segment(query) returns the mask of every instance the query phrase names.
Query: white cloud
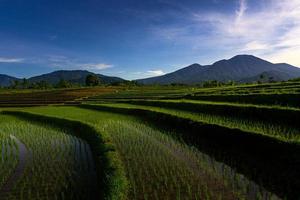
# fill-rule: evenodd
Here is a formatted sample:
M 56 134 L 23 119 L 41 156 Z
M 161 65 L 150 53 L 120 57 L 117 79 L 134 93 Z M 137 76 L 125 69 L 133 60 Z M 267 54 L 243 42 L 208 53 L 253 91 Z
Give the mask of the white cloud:
M 106 69 L 111 68 L 114 66 L 110 64 L 93 62 L 94 63 L 88 63 L 80 61 L 74 58 L 70 58 L 65 56 L 59 55 L 50 55 L 52 56 L 48 56 L 48 62 L 49 62 L 51 66 L 55 67 L 73 69 L 92 70 L 102 70 Z
M 266 58 L 273 62 L 286 62 L 300 67 L 300 59 L 295 55 L 300 55 L 300 36 L 300 0 L 273 0 L 257 1 L 255 5 L 251 5 L 249 0 L 236 0 L 237 6 L 234 12 L 229 13 L 227 12 L 205 11 L 193 12 L 187 15 L 191 16 L 182 24 L 158 26 L 153 32 L 160 38 L 167 41 L 171 40 L 172 44 L 179 44 L 189 46 L 191 51 L 195 51 L 209 49 L 210 53 L 216 51 L 219 57 L 221 53 L 225 57 L 236 54 L 241 54 L 245 53 L 252 54 Z
M 155 70 L 141 71 L 139 71 L 131 72 L 126 75 L 130 78 L 129 79 L 133 80 L 137 79 L 146 78 L 157 76 L 160 76 L 166 74 L 163 70 L 159 69 Z
M 24 61 L 24 59 L 22 58 L 10 58 L 0 57 L 0 63 L 20 63 Z
M 53 62 L 70 62 L 70 59 L 68 57 L 61 55 L 49 55 L 48 57 L 48 61 Z
M 266 55 L 265 54 L 265 58 L 273 62 L 278 63 L 288 63 L 298 67 L 300 67 L 300 62 L 299 58 L 300 52 L 300 48 L 299 46 L 297 47 L 290 47 L 286 49 Z
M 242 18 L 244 14 L 247 9 L 247 1 L 245 0 L 239 0 L 239 8 L 236 12 L 236 17 L 237 21 L 240 21 Z
M 260 50 L 264 50 L 269 48 L 269 45 L 264 43 L 262 43 L 258 41 L 254 41 L 250 42 L 246 44 L 244 49 L 242 50 L 245 51 L 249 51 Z
M 81 66 L 85 69 L 98 70 L 102 70 L 110 68 L 114 67 L 113 66 L 113 65 L 102 63 L 90 63 L 86 64 L 78 64 L 76 65 Z
M 268 55 L 267 57 L 273 61 L 288 62 L 292 64 L 300 66 L 300 59 L 293 55 L 300 55 L 299 48 L 294 48 L 300 46 L 300 0 L 271 0 L 263 7 L 258 11 L 250 12 L 247 6 L 247 0 L 239 0 L 239 7 L 236 11 L 236 15 L 234 16 L 226 14 L 211 14 L 207 17 L 203 16 L 205 14 L 196 15 L 195 19 L 203 23 L 210 23 L 215 34 L 213 34 L 211 39 L 217 39 L 221 44 L 231 45 L 236 49 L 235 53 L 243 53 L 243 51 L 252 51 L 252 53 L 260 55 Z M 278 59 L 279 56 L 282 59 Z
M 161 70 L 150 70 L 146 72 L 150 75 L 157 76 L 163 75 L 166 73 Z

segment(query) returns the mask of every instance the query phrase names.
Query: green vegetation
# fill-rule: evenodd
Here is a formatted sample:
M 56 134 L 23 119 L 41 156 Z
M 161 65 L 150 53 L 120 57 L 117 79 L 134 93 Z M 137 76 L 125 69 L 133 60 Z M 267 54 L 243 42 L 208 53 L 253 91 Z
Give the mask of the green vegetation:
M 123 167 L 116 152 L 109 136 L 104 133 L 99 132 L 97 128 L 89 125 L 80 121 L 68 119 L 53 117 L 58 115 L 49 116 L 45 116 L 29 113 L 18 111 L 3 111 L 4 114 L 16 116 L 16 117 L 33 122 L 37 122 L 43 125 L 47 122 L 48 123 L 55 127 L 63 127 L 71 132 L 88 143 L 92 151 L 97 170 L 99 187 L 98 186 L 97 190 L 101 198 L 106 199 L 125 199 L 127 192 L 127 181 L 125 177 Z
M 1 168 L 1 174 L 6 174 L 1 179 L 2 187 L 1 194 L 1 198 L 10 199 L 42 199 L 40 198 L 60 199 L 67 198 L 78 199 L 86 197 L 93 197 L 97 192 L 97 182 L 95 179 L 94 163 L 90 149 L 86 142 L 82 140 L 67 134 L 61 130 L 51 128 L 47 126 L 40 126 L 24 122 L 11 117 L 1 115 L 1 124 L 0 129 L 1 135 L 5 136 L 9 146 L 5 145 L 6 149 L 5 155 L 9 152 L 13 155 L 12 158 L 5 157 L 8 162 L 8 166 L 13 167 L 9 171 L 5 168 Z M 12 166 L 17 165 L 17 167 Z
M 184 104 L 181 108 L 181 105 L 175 104 L 172 106 L 168 101 L 168 106 L 162 107 L 138 105 L 139 104 L 154 104 L 158 102 L 153 102 L 135 101 L 128 104 L 121 103 L 117 103 L 109 104 L 110 103 L 101 104 L 102 108 L 108 107 L 120 109 L 124 109 L 136 111 L 140 110 L 149 111 L 153 111 L 158 114 L 161 113 L 193 121 L 209 124 L 218 125 L 223 127 L 232 128 L 238 128 L 238 129 L 272 137 L 279 139 L 283 141 L 292 142 L 298 143 L 300 138 L 299 131 L 300 128 L 296 121 L 297 118 L 294 118 L 294 122 L 291 120 L 292 127 L 287 125 L 283 123 L 274 123 L 280 120 L 280 114 L 284 115 L 288 115 L 290 113 L 280 113 L 281 109 L 278 112 L 271 110 L 270 111 L 278 114 L 278 118 L 274 120 L 275 122 L 266 119 L 265 121 L 253 119 L 253 115 L 254 117 L 256 109 L 251 117 L 251 113 L 247 109 L 249 107 L 245 107 L 246 112 L 242 110 L 237 110 L 235 114 L 231 112 L 229 116 L 225 114 L 215 114 L 209 112 L 209 108 L 205 110 L 197 110 L 197 105 L 191 105 L 191 109 L 193 109 L 196 111 L 188 111 L 184 110 Z M 249 112 L 250 116 L 245 115 L 243 116 L 236 114 L 240 112 L 241 113 Z M 290 112 L 296 116 L 299 116 L 299 112 Z M 173 107 L 173 109 L 164 107 Z M 175 110 L 174 107 L 180 108 Z M 281 120 L 284 122 L 286 119 Z M 286 110 L 282 110 L 283 112 Z
M 6 199 L 55 198 L 76 198 L 96 196 L 101 199 L 264 199 L 299 199 L 298 189 L 300 185 L 299 159 L 300 147 L 300 127 L 298 121 L 300 114 L 300 82 L 296 80 L 290 82 L 238 85 L 232 82 L 224 85 L 212 81 L 200 86 L 171 85 L 167 86 L 140 86 L 133 82 L 124 83 L 113 86 L 40 90 L 0 89 L 0 105 L 3 111 L 0 115 L 0 164 L 4 166 L 0 171 L 0 194 L 5 194 Z M 91 80 L 89 85 L 94 85 L 98 80 Z M 39 187 L 32 189 L 38 181 Z M 62 80 L 61 85 L 68 86 Z
M 2 147 L 0 153 L 0 162 L 1 166 L 0 175 L 0 188 L 2 188 L 9 176 L 12 172 L 16 166 L 18 162 L 18 147 L 14 139 L 7 134 L 0 132 L 0 146 Z
M 37 113 L 49 116 L 59 116 L 64 118 L 85 121 L 98 128 L 101 133 L 105 133 L 111 137 L 113 142 L 116 146 L 117 151 L 120 152 L 121 159 L 125 166 L 126 174 L 130 184 L 129 199 L 146 199 L 163 197 L 165 199 L 183 198 L 188 196 L 192 199 L 200 199 L 205 198 L 217 199 L 222 197 L 224 199 L 233 199 L 250 195 L 247 190 L 258 187 L 254 184 L 240 175 L 228 166 L 218 162 L 195 149 L 176 140 L 171 137 L 172 133 L 163 132 L 145 125 L 141 125 L 138 118 L 102 112 L 92 111 L 78 108 L 66 107 L 45 107 L 43 108 L 33 108 L 29 109 L 30 112 Z M 261 193 L 255 194 L 261 196 L 266 195 L 266 190 Z
M 86 86 L 96 86 L 100 84 L 100 79 L 97 75 L 93 75 L 91 74 L 86 76 L 86 81 L 85 79 Z
M 300 126 L 297 120 L 300 114 L 300 109 L 276 107 L 276 106 L 245 105 L 237 104 L 194 101 L 186 100 L 161 100 L 157 101 L 128 101 L 126 102 L 134 105 L 151 106 L 156 108 L 160 107 L 161 108 L 168 109 L 174 112 L 180 113 L 181 116 L 189 116 L 194 119 L 202 121 L 211 124 L 217 124 L 223 126 L 234 128 L 239 128 L 243 130 L 250 131 L 277 137 L 283 140 L 290 141 L 299 141 Z
M 79 103 L 83 99 L 89 96 L 93 96 L 96 94 L 101 94 L 103 95 L 109 93 L 113 93 L 119 89 L 118 87 L 104 87 L 98 86 L 100 87 L 84 88 L 77 88 L 59 89 L 45 90 L 47 91 L 37 90 L 7 90 L 0 91 L 0 107 L 20 107 L 37 106 L 53 104 L 62 104 L 75 105 Z

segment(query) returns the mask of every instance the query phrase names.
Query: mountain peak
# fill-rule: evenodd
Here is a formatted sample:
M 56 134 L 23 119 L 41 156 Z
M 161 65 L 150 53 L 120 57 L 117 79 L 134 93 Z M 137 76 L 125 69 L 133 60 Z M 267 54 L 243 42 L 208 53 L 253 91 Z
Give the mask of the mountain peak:
M 227 81 L 232 80 L 237 81 L 251 77 L 255 77 L 267 71 L 276 71 L 279 77 L 285 80 L 296 77 L 300 77 L 300 69 L 290 65 L 282 64 L 275 64 L 254 56 L 250 55 L 243 54 L 241 55 L 237 55 L 229 59 L 225 59 L 218 61 L 211 65 L 202 66 L 196 63 L 176 71 L 159 77 L 155 77 L 151 78 L 138 80 L 140 82 L 146 84 L 154 84 L 152 83 L 161 84 L 179 83 L 190 84 L 194 84 L 199 83 L 210 80 Z
M 188 66 L 203 66 L 197 63 L 194 63 Z
M 242 54 L 241 55 L 237 55 L 229 59 L 224 59 L 216 62 L 211 66 L 232 66 L 239 67 L 248 65 L 268 65 L 273 64 L 267 61 L 252 55 Z
M 230 60 L 233 59 L 239 59 L 252 58 L 259 59 L 259 58 L 253 55 L 245 54 L 240 54 L 238 55 L 237 55 L 231 58 Z

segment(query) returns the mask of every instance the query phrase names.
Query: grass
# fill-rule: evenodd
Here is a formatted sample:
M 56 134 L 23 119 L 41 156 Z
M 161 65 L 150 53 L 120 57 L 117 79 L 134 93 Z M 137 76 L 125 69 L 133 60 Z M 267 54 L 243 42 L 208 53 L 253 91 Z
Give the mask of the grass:
M 54 129 L 47 126 L 39 126 L 35 124 L 30 124 L 12 117 L 0 115 L 1 121 L 0 131 L 2 135 L 12 138 L 11 140 L 18 140 L 27 147 L 19 155 L 24 157 L 18 157 L 18 164 L 24 165 L 17 168 L 10 165 L 11 169 L 7 176 L 3 178 L 2 185 L 10 184 L 6 182 L 13 173 L 20 173 L 20 176 L 15 176 L 12 184 L 6 186 L 1 194 L 1 198 L 12 199 L 37 199 L 48 198 L 55 199 L 74 198 L 72 199 L 88 197 L 93 198 L 97 192 L 97 181 L 95 181 L 95 170 L 90 149 L 86 142 L 77 138 L 67 134 L 62 130 Z M 16 145 L 12 145 L 9 151 L 16 151 Z M 11 157 L 16 161 L 16 155 Z M 1 172 L 5 172 L 5 169 L 1 168 Z M 20 160 L 26 161 L 22 164 Z
M 110 136 L 120 156 L 125 168 L 127 178 L 130 184 L 129 199 L 148 199 L 152 198 L 157 199 L 180 199 L 189 197 L 192 199 L 217 199 L 221 198 L 226 199 L 247 198 L 249 188 L 259 187 L 247 179 L 225 164 L 220 163 L 195 149 L 169 136 L 171 133 L 167 133 L 146 125 L 142 125 L 138 118 L 104 112 L 93 111 L 79 108 L 68 107 L 42 107 L 38 108 L 25 109 L 31 112 L 51 116 L 57 116 L 74 120 L 80 120 L 90 124 L 99 129 L 99 131 Z M 261 197 L 267 193 L 264 189 L 261 193 L 256 194 Z
M 136 99 L 186 99 L 207 101 L 239 103 L 278 106 L 293 107 L 299 108 L 300 82 L 282 82 L 280 83 L 252 84 L 245 85 L 226 86 L 211 88 L 203 88 L 195 86 L 152 86 L 130 87 L 126 87 L 120 88 L 114 92 L 102 95 L 95 95 L 84 100 L 90 102 L 97 101 L 113 101 L 123 99 L 131 100 Z
M 146 120 L 152 121 L 155 126 L 159 126 L 164 125 L 173 127 L 174 129 L 184 131 L 181 135 L 190 144 L 194 144 L 202 151 L 213 155 L 219 160 L 228 164 L 257 182 L 283 197 L 287 197 L 294 199 L 298 197 L 297 189 L 300 183 L 296 177 L 299 177 L 299 159 L 298 154 L 300 153 L 299 144 L 295 143 L 284 142 L 273 137 L 265 136 L 261 134 L 255 134 L 251 132 L 247 132 L 236 129 L 232 129 L 220 126 L 208 124 L 204 124 L 201 122 L 196 122 L 190 119 L 178 116 L 151 110 L 132 108 L 107 106 L 103 105 L 85 105 L 84 108 L 95 110 L 102 110 L 136 116 Z M 278 176 L 272 177 L 274 173 Z
M 126 198 L 128 184 L 124 174 L 123 166 L 120 162 L 118 154 L 115 150 L 114 146 L 111 142 L 110 137 L 103 133 L 98 131 L 98 129 L 80 121 L 61 118 L 56 117 L 56 115 L 52 116 L 46 116 L 29 113 L 13 109 L 15 110 L 3 111 L 1 112 L 7 115 L 12 115 L 25 120 L 43 125 L 46 123 L 50 123 L 54 127 L 64 127 L 64 129 L 71 131 L 70 133 L 75 135 L 88 143 L 91 149 L 97 170 L 97 174 L 99 186 L 97 189 L 101 199 L 112 199 L 121 200 Z
M 42 198 L 51 193 L 50 198 L 70 198 L 93 195 L 85 189 L 83 180 L 74 178 L 74 173 L 71 169 L 78 170 L 78 174 L 89 173 L 90 169 L 89 160 L 95 162 L 97 177 L 95 186 L 103 199 L 279 199 L 277 198 L 297 199 L 299 195 L 296 189 L 300 187 L 299 176 L 299 154 L 300 128 L 298 123 L 299 113 L 300 82 L 285 82 L 279 83 L 242 85 L 213 88 L 203 88 L 192 86 L 135 86 L 84 88 L 42 91 L 32 91 L 0 90 L 0 106 L 21 107 L 19 108 L 7 108 L 0 117 L 0 164 L 5 165 L 0 170 L 0 191 L 14 175 L 22 162 L 22 143 L 28 150 L 26 162 L 30 163 L 26 168 L 25 173 L 15 181 L 14 188 L 5 194 L 11 199 Z M 85 104 L 77 107 L 56 106 L 24 108 L 26 106 L 57 104 L 78 104 L 82 102 Z M 47 171 L 49 167 L 58 177 L 51 177 Z M 39 187 L 32 189 L 35 183 L 40 183 Z M 85 153 L 90 146 L 90 155 Z M 78 187 L 83 189 L 73 192 Z
M 267 94 L 246 94 L 240 95 L 235 93 L 233 94 L 223 94 L 217 95 L 219 94 L 209 95 L 190 95 L 183 97 L 187 99 L 206 101 L 223 102 L 245 103 L 246 104 L 271 105 L 273 105 L 291 107 L 295 107 L 299 108 L 300 104 L 299 103 L 300 94 L 299 93 L 293 94 L 294 93 L 282 94 L 273 94 L 275 93 Z
M 105 87 L 100 86 L 93 88 L 82 88 L 60 89 L 55 89 L 43 91 L 44 90 L 17 90 L 7 89 L 1 92 L 0 93 L 0 107 L 18 107 L 33 106 L 37 106 L 53 104 L 77 104 L 80 100 L 85 98 L 88 96 L 94 96 L 95 94 L 99 95 L 99 94 L 103 95 L 105 94 L 112 93 L 119 89 L 119 87 Z
M 269 133 L 273 135 L 282 135 L 283 138 L 290 138 L 293 140 L 298 140 L 298 136 L 300 132 L 300 127 L 297 119 L 300 117 L 300 109 L 274 106 L 268 106 L 226 103 L 206 102 L 186 100 L 142 100 L 133 100 L 131 101 L 123 101 L 124 103 L 128 103 L 134 105 L 148 106 L 183 111 L 187 111 L 199 115 L 200 120 L 205 121 L 208 123 L 218 124 L 224 126 L 230 126 L 234 122 L 238 122 L 233 125 L 234 129 L 239 127 L 244 130 L 255 131 L 259 131 L 263 133 Z M 214 118 L 215 122 L 210 119 Z
M 244 118 L 244 119 L 238 116 L 232 116 L 232 117 L 213 114 L 207 113 L 201 113 L 197 112 L 185 111 L 181 109 L 174 109 L 162 107 L 149 106 L 128 104 L 122 103 L 112 103 L 114 104 L 105 103 L 100 106 L 107 107 L 135 109 L 155 111 L 155 112 L 169 114 L 174 116 L 178 116 L 180 118 L 189 119 L 193 121 L 200 122 L 208 124 L 212 124 L 230 128 L 236 128 L 245 131 L 249 131 L 253 133 L 275 138 L 284 142 L 299 143 L 300 140 L 299 129 L 295 127 L 294 128 L 286 125 L 281 124 L 271 123 L 272 122 L 267 123 L 263 121 L 259 121 L 251 119 Z
M 18 162 L 18 147 L 15 141 L 10 136 L 10 135 L 0 132 L 0 144 L 1 148 L 0 153 L 0 167 L 1 165 L 0 174 L 0 187 L 1 189 L 6 182 L 6 181 L 12 173 Z

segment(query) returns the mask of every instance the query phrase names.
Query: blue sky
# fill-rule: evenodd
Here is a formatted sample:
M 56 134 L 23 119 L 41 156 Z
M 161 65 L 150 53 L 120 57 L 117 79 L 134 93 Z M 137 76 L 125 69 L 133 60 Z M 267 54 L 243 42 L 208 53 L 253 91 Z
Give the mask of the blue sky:
M 300 67 L 300 0 L 161 0 L 144 1 L 138 0 L 0 0 L 0 74 L 7 74 L 19 77 L 27 77 L 62 69 L 84 69 L 98 73 L 132 79 L 161 75 L 175 70 L 193 63 L 210 64 L 218 59 L 229 58 L 237 54 L 253 54 L 273 62 L 286 62 Z

